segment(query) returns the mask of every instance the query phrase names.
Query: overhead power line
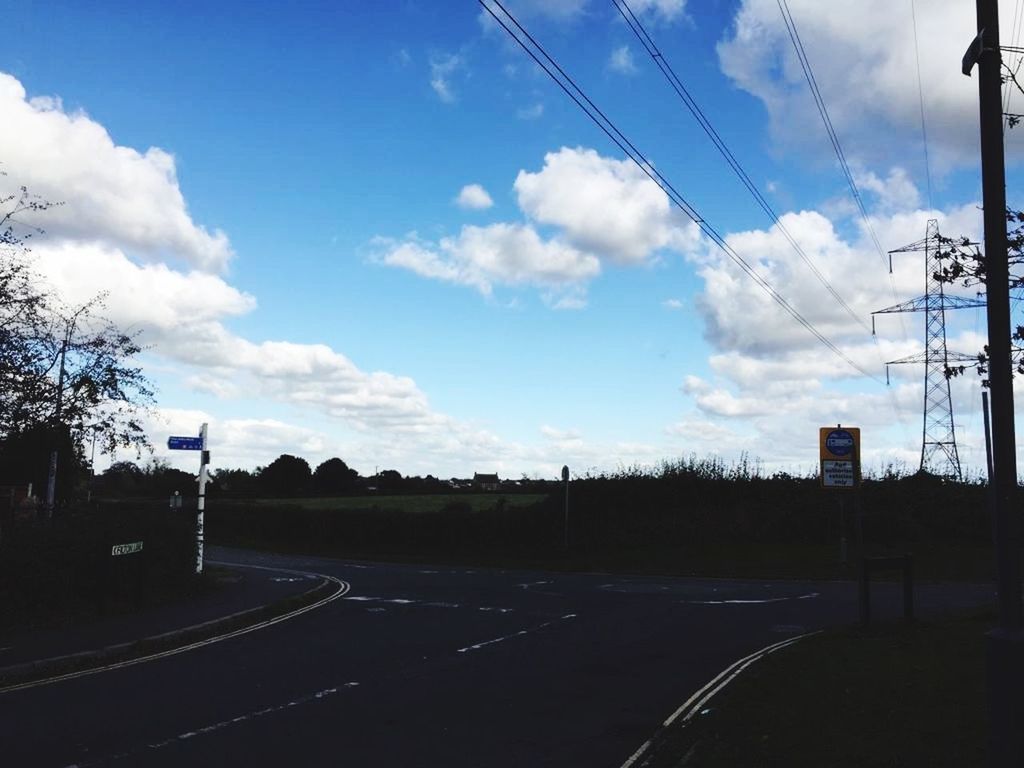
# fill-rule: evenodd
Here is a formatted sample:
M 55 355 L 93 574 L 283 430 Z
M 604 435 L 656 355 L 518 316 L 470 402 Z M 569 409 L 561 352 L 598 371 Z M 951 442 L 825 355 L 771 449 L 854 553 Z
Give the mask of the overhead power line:
M 662 189 L 676 207 L 684 212 L 701 230 L 714 243 L 776 303 L 820 342 L 852 368 L 866 377 L 881 383 L 877 378 L 862 368 L 822 333 L 725 241 L 725 240 L 645 157 L 585 93 L 580 87 L 530 34 L 499 0 L 478 0 L 479 4 L 521 47 L 612 142 L 640 168 L 642 172 Z M 492 5 L 502 12 L 504 19 L 496 13 Z
M 915 4 L 914 0 L 910 1 L 914 38 L 915 56 L 919 101 L 920 117 L 926 179 L 929 210 L 932 208 L 932 188 L 925 116 L 919 49 L 917 26 Z
M 850 191 L 881 260 L 887 264 L 886 257 L 872 226 L 864 203 L 850 168 L 819 89 L 810 64 L 786 0 L 777 0 L 786 28 L 814 100 L 839 163 L 848 184 Z
M 702 109 L 692 96 L 645 28 L 626 0 L 610 0 L 668 81 L 671 86 L 738 178 L 804 263 L 844 310 L 867 331 L 871 331 L 865 319 L 855 312 L 823 274 L 791 234 L 769 202 L 765 198 L 721 137 Z
M 852 197 L 856 204 L 865 227 L 883 264 L 887 264 L 887 259 L 872 225 L 864 203 L 819 89 L 811 66 L 786 0 L 777 0 L 778 6 L 806 80 L 842 171 L 846 180 Z M 890 266 L 889 279 L 891 291 L 894 301 L 898 301 L 895 285 Z M 906 328 L 901 318 L 902 337 L 907 338 Z

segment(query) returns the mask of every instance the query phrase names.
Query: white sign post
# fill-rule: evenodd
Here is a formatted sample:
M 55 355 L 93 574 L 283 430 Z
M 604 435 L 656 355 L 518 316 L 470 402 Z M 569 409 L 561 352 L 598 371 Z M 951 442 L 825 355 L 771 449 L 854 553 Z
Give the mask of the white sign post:
M 168 440 L 168 449 L 175 450 L 199 450 L 201 457 L 200 470 L 198 478 L 197 526 L 196 528 L 197 544 L 195 573 L 199 574 L 203 573 L 204 551 L 204 527 L 205 493 L 206 484 L 209 478 L 207 469 L 209 462 L 209 452 L 207 444 L 207 423 L 203 423 L 198 437 L 186 436 L 171 436 Z

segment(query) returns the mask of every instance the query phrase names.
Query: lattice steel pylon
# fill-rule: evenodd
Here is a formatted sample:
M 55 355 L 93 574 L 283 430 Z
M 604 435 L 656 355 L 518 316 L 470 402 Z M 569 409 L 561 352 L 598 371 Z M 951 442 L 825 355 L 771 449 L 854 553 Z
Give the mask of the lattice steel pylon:
M 938 220 L 931 219 L 927 221 L 926 235 L 924 239 L 889 252 L 890 256 L 895 253 L 925 252 L 925 295 L 872 313 L 874 333 L 874 315 L 890 313 L 925 312 L 925 352 L 886 362 L 887 378 L 888 382 L 888 366 L 898 364 L 925 363 L 925 374 L 922 442 L 920 470 L 962 481 L 962 472 L 956 445 L 952 403 L 947 370 L 952 362 L 977 361 L 977 356 L 948 351 L 946 342 L 945 315 L 946 310 L 986 306 L 984 300 L 945 295 L 943 283 L 937 278 L 941 270 Z

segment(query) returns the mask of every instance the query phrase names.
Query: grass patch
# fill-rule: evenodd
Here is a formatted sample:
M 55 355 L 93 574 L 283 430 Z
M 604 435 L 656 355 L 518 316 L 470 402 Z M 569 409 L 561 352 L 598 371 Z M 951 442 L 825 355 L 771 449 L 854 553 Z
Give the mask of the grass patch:
M 464 505 L 474 513 L 491 509 L 502 499 L 510 506 L 523 507 L 533 505 L 546 497 L 542 494 L 522 494 L 510 495 L 494 493 L 490 494 L 442 494 L 420 495 L 374 495 L 343 497 L 278 499 L 255 499 L 244 503 L 259 506 L 278 507 L 284 505 L 304 509 L 322 511 L 344 511 L 376 509 L 417 514 L 424 513 L 437 513 L 454 504 Z
M 881 625 L 868 631 L 846 629 L 808 638 L 753 665 L 685 728 L 670 736 L 658 754 L 654 766 L 697 766 L 715 768 L 742 766 L 746 768 L 806 767 L 861 768 L 901 766 L 985 766 L 988 725 L 986 707 L 985 634 L 995 623 L 994 614 L 988 612 L 928 622 Z

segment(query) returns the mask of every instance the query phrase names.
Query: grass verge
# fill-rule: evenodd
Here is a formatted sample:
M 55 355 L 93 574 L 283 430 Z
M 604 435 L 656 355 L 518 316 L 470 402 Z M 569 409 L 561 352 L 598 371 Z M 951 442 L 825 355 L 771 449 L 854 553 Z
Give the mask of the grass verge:
M 863 768 L 901 766 L 985 766 L 988 722 L 985 695 L 985 634 L 995 623 L 994 614 L 988 611 L 956 618 L 835 631 L 809 638 L 767 657 L 752 666 L 685 727 L 662 736 L 658 750 L 645 765 L 655 768 L 700 766 L 704 768 L 750 768 L 803 767 Z

